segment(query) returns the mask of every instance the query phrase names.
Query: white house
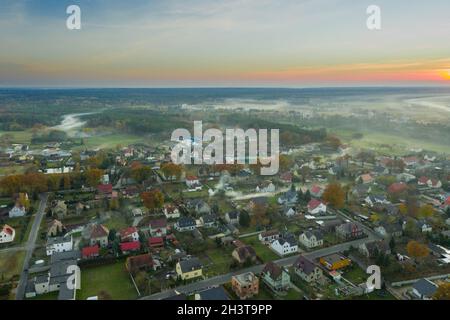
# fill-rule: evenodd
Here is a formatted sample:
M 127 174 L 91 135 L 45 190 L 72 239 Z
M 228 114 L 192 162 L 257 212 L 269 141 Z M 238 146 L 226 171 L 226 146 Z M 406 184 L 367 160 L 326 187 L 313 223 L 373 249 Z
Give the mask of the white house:
M 47 242 L 46 251 L 48 256 L 50 256 L 54 253 L 57 252 L 61 252 L 72 251 L 73 249 L 73 242 L 72 235 L 68 236 L 70 237 L 60 237 L 48 238 Z
M 255 190 L 256 190 L 256 192 L 266 193 L 269 192 L 275 192 L 276 188 L 274 184 L 272 182 L 268 181 L 269 182 L 265 182 L 257 186 Z
M 176 206 L 169 204 L 164 207 L 164 215 L 165 215 L 167 219 L 176 219 L 180 218 L 180 213 L 179 209 Z
M 283 211 L 284 215 L 288 217 L 292 217 L 298 214 L 298 213 L 295 207 L 290 206 L 286 206 Z
M 276 252 L 278 255 L 283 256 L 290 254 L 295 253 L 298 251 L 298 245 L 294 237 L 290 237 L 286 237 L 277 239 L 272 242 L 270 246 L 272 250 Z
M 200 186 L 201 186 L 200 183 L 199 178 L 195 176 L 187 176 L 186 179 L 186 183 L 187 187 L 191 189 L 195 189 Z
M 311 231 L 307 230 L 300 235 L 299 238 L 300 243 L 309 249 L 321 246 L 323 245 L 323 237 L 321 233 L 317 231 Z
M 321 201 L 316 199 L 312 199 L 308 204 L 307 206 L 308 210 L 308 213 L 315 215 L 319 214 L 326 213 L 327 209 L 327 206 Z
M 15 229 L 10 226 L 6 224 L 3 227 L 2 231 L 0 233 L 0 243 L 9 243 L 14 241 L 15 235 Z
M 17 204 L 9 211 L 9 217 L 11 218 L 18 217 L 22 217 L 26 215 L 26 209 L 23 205 Z

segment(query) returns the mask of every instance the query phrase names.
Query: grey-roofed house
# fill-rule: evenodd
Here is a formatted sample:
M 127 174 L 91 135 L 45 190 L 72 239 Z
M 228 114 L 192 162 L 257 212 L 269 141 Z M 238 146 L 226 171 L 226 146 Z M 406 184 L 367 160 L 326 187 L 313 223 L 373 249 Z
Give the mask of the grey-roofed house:
M 299 236 L 299 240 L 302 245 L 309 249 L 324 245 L 323 244 L 323 237 L 322 233 L 318 230 L 306 230 Z
M 176 271 L 178 276 L 183 280 L 184 280 L 190 279 L 202 276 L 202 270 L 203 266 L 199 259 L 194 257 L 187 260 L 183 260 L 178 262 L 176 265 Z
M 437 285 L 430 281 L 430 280 L 424 278 L 419 280 L 413 284 L 413 289 L 412 291 L 413 295 L 420 299 L 425 300 L 431 300 L 437 289 Z
M 193 218 L 184 216 L 179 219 L 175 225 L 175 229 L 180 232 L 191 231 L 193 231 L 196 227 L 196 223 L 194 219 Z
M 309 283 L 313 282 L 314 281 L 321 281 L 323 277 L 323 272 L 321 268 L 316 264 L 304 256 L 301 256 L 295 261 L 294 266 L 294 270 L 297 275 L 304 280 Z

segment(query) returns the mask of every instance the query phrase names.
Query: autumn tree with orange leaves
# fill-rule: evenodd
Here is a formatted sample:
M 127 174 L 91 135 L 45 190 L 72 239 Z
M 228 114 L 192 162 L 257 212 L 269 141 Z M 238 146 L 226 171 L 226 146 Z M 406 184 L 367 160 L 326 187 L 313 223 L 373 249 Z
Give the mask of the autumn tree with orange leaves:
M 326 188 L 323 194 L 323 198 L 325 202 L 326 202 L 333 207 L 337 209 L 341 208 L 344 206 L 345 202 L 345 193 L 343 189 L 339 183 L 330 183 Z

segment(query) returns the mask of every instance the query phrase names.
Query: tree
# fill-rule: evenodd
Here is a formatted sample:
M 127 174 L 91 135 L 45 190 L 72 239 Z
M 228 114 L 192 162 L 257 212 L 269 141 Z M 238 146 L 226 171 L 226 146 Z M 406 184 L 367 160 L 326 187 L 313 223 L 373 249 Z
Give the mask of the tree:
M 269 218 L 267 217 L 267 213 L 266 208 L 262 205 L 257 204 L 253 206 L 252 212 L 253 214 L 251 218 L 251 225 L 256 226 L 264 226 L 269 224 L 270 222 Z
M 164 197 L 162 193 L 158 190 L 155 189 L 150 191 L 144 192 L 141 194 L 141 198 L 145 207 L 153 211 L 162 207 L 164 203 Z
M 433 206 L 432 206 L 428 204 L 427 205 L 423 205 L 423 206 L 419 208 L 418 213 L 419 217 L 423 218 L 427 218 L 433 216 L 435 211 L 434 210 Z
M 183 169 L 181 165 L 179 165 L 172 163 L 166 163 L 161 166 L 161 170 L 164 174 L 164 175 L 167 179 L 171 179 L 172 177 L 176 177 L 176 179 L 180 179 L 181 175 L 182 175 Z
M 249 214 L 245 211 L 244 211 L 240 213 L 239 218 L 239 224 L 243 227 L 249 227 L 250 225 L 251 220 Z
M 333 207 L 338 209 L 343 207 L 345 203 L 345 193 L 340 184 L 338 183 L 330 183 L 326 188 L 324 192 L 323 197 L 324 201 L 331 205 Z
M 434 300 L 450 300 L 450 283 L 448 282 L 442 282 L 438 287 L 433 297 Z
M 410 240 L 412 241 L 409 241 L 406 248 L 409 255 L 415 259 L 419 259 L 427 257 L 429 254 L 429 250 L 427 246 L 418 242 L 414 240 Z
M 71 179 L 69 174 L 65 174 L 63 177 L 63 187 L 66 191 L 67 190 L 71 188 Z
M 90 169 L 86 171 L 86 176 L 85 174 L 87 184 L 92 187 L 96 187 L 100 182 L 100 180 L 103 175 L 103 170 L 99 169 Z
M 311 195 L 310 190 L 307 190 L 305 193 L 303 198 L 304 202 L 305 203 L 309 203 L 309 200 L 310 202 L 312 198 Z
M 152 173 L 152 169 L 148 166 L 147 166 L 139 165 L 141 166 L 132 167 L 130 175 L 136 182 L 141 183 L 151 177 Z
M 396 244 L 395 241 L 394 237 L 391 237 L 390 241 L 389 242 L 389 246 L 392 253 L 396 252 L 395 251 Z

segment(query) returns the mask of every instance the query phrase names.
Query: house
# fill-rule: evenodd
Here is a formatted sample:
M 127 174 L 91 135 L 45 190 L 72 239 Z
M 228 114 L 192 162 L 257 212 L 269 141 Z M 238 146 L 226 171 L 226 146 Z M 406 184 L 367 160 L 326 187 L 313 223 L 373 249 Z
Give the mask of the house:
M 135 227 L 127 227 L 129 228 L 122 229 L 119 233 L 121 242 L 130 242 L 137 241 L 139 240 L 139 236 L 138 229 Z
M 133 256 L 131 256 L 126 259 L 125 268 L 126 266 L 127 271 L 134 275 L 140 271 L 156 270 L 159 266 L 159 263 L 155 260 L 153 259 L 151 254 L 147 253 L 148 254 L 144 254 Z
M 133 217 L 142 216 L 143 214 L 143 210 L 140 208 L 134 208 L 131 210 L 132 214 Z
M 215 215 L 214 214 L 210 214 L 208 215 L 207 215 L 200 217 L 201 225 L 202 223 L 203 227 L 208 228 L 214 227 L 216 224 L 216 219 L 217 219 Z
M 432 232 L 432 226 L 425 221 L 423 220 L 417 221 L 417 226 L 422 233 L 425 233 Z
M 293 176 L 291 172 L 285 172 L 280 175 L 280 179 L 283 183 L 287 184 L 291 184 L 292 182 Z
M 256 252 L 252 246 L 248 245 L 243 246 L 238 247 L 232 251 L 232 256 L 239 264 L 249 263 L 253 263 L 257 261 L 257 257 Z
M 368 258 L 376 258 L 377 255 L 381 253 L 382 254 L 386 255 L 391 253 L 390 247 L 386 241 L 375 241 L 373 242 L 363 243 L 358 247 L 358 251 L 363 255 Z
M 154 248 L 155 249 L 164 247 L 164 239 L 161 237 L 151 237 L 149 238 L 148 239 L 148 244 L 150 248 Z
M 247 272 L 239 275 L 232 276 L 231 284 L 233 292 L 242 300 L 248 299 L 258 295 L 259 291 L 259 279 L 253 272 Z
M 73 250 L 73 241 L 72 236 L 67 236 L 69 237 L 60 237 L 48 238 L 47 242 L 46 249 L 47 256 L 51 256 L 53 253 L 57 252 L 57 253 L 69 251 Z
M 174 226 L 177 231 L 182 232 L 189 231 L 193 231 L 195 228 L 196 230 L 196 224 L 195 220 L 190 217 L 183 216 L 178 220 Z
M 113 188 L 112 184 L 101 184 L 97 186 L 97 192 L 98 194 L 96 198 L 98 199 L 105 198 L 112 198 L 113 196 Z
M 298 214 L 297 210 L 295 206 L 285 206 L 283 210 L 283 214 L 287 217 L 292 217 L 297 215 Z
M 196 176 L 187 176 L 186 179 L 186 186 L 190 189 L 194 189 L 201 188 L 201 185 L 198 177 Z
M 239 212 L 237 211 L 230 211 L 232 212 L 227 212 L 225 215 L 225 220 L 227 223 L 236 225 L 239 224 Z
M 183 280 L 187 280 L 199 277 L 202 277 L 202 269 L 203 267 L 199 259 L 194 257 L 187 260 L 183 260 L 178 262 L 176 265 L 176 272 L 179 278 Z
M 9 218 L 22 217 L 26 215 L 26 210 L 25 206 L 22 205 L 18 202 L 17 201 L 15 205 L 9 212 Z
M 384 238 L 388 238 L 393 237 L 397 238 L 402 236 L 403 232 L 403 230 L 402 226 L 398 223 L 385 223 L 383 222 L 378 226 L 374 228 L 375 233 L 376 232 Z
M 211 209 L 209 205 L 204 201 L 200 199 L 201 200 L 195 200 L 193 204 L 193 208 L 197 214 L 202 215 L 209 214 L 211 213 Z
M 109 230 L 104 226 L 103 225 L 94 223 L 87 226 L 83 231 L 83 237 L 87 240 L 89 240 L 90 246 L 95 246 L 93 245 L 98 244 L 103 248 L 108 246 L 108 242 Z
M 427 279 L 423 278 L 414 283 L 412 292 L 414 296 L 420 299 L 425 300 L 431 300 L 434 294 L 436 293 L 438 286 L 434 283 Z
M 281 195 L 278 199 L 278 203 L 281 204 L 294 204 L 297 202 L 298 196 L 297 192 L 294 187 L 292 187 L 286 192 Z
M 15 235 L 15 229 L 10 226 L 6 224 L 5 224 L 0 232 L 0 244 L 3 243 L 9 243 L 14 241 Z
M 219 301 L 223 301 L 230 300 L 229 296 L 225 290 L 222 286 L 217 286 L 219 287 L 215 287 L 204 290 L 197 293 L 194 295 L 195 300 L 206 300 Z
M 263 282 L 272 290 L 276 292 L 279 291 L 286 291 L 290 289 L 290 276 L 288 272 L 285 268 L 280 267 L 280 266 L 273 262 L 268 262 L 265 266 L 261 273 L 261 277 Z
M 275 185 L 270 181 L 264 181 L 264 182 L 258 185 L 255 189 L 256 192 L 261 193 L 268 193 L 277 191 Z
M 54 219 L 50 224 L 48 228 L 47 235 L 49 237 L 53 237 L 61 235 L 64 232 L 65 228 L 61 221 Z
M 81 252 L 82 258 L 85 259 L 89 259 L 94 258 L 99 256 L 99 253 L 100 247 L 97 245 L 94 246 L 84 247 Z
M 309 249 L 321 246 L 323 245 L 323 236 L 321 232 L 317 230 L 306 230 L 299 236 L 299 240 L 302 245 Z
M 140 250 L 141 246 L 141 245 L 140 241 L 135 241 L 131 242 L 126 242 L 120 243 L 120 249 L 123 254 L 127 254 L 132 252 L 136 252 Z
M 366 184 L 359 184 L 355 186 L 352 192 L 353 196 L 358 198 L 359 199 L 365 198 L 371 191 L 372 190 L 370 185 Z
M 258 235 L 259 241 L 263 242 L 264 243 L 270 243 L 280 237 L 280 234 L 278 230 L 268 230 L 270 231 L 266 231 L 262 232 Z
M 292 234 L 286 234 L 281 237 L 275 240 L 270 244 L 270 248 L 278 254 L 278 255 L 283 256 L 290 254 L 295 253 L 298 251 L 298 246 L 297 242 L 295 238 Z
M 326 213 L 327 209 L 327 207 L 321 200 L 315 199 L 311 199 L 308 204 L 307 206 L 308 212 L 309 213 L 313 215 L 323 214 Z
M 149 228 L 150 233 L 152 237 L 165 237 L 167 234 L 167 220 L 164 218 L 160 219 L 158 219 L 150 221 Z
M 320 186 L 315 185 L 311 187 L 310 192 L 311 196 L 317 198 L 321 198 L 323 194 L 323 190 L 324 191 Z
M 351 264 L 351 260 L 339 254 L 335 253 L 330 255 L 322 257 L 319 260 L 322 265 L 329 270 L 332 271 L 338 270 L 346 267 L 350 265 Z
M 374 179 L 371 174 L 362 174 L 355 180 L 359 183 L 364 184 L 369 184 L 373 182 L 374 180 Z
M 300 256 L 294 263 L 293 268 L 294 266 L 294 271 L 300 278 L 309 283 L 314 282 L 321 282 L 323 279 L 323 272 L 321 268 L 313 262 L 304 256 Z
M 389 194 L 398 194 L 402 193 L 406 191 L 408 187 L 406 186 L 408 185 L 402 182 L 396 182 L 389 186 L 388 189 Z
M 65 201 L 58 200 L 53 207 L 51 211 L 52 211 L 52 216 L 55 217 L 56 217 L 61 220 L 62 219 L 67 215 L 67 206 L 65 202 Z
M 138 196 L 139 196 L 140 192 L 139 188 L 136 186 L 127 186 L 122 192 L 123 197 L 130 199 L 134 198 Z
M 364 199 L 365 203 L 372 207 L 377 204 L 390 204 L 390 202 L 384 196 L 380 195 L 372 195 L 368 196 Z
M 79 284 L 81 280 L 79 279 L 80 274 L 76 272 L 74 274 L 73 270 L 77 268 L 77 260 L 71 258 L 71 254 L 58 259 L 52 261 L 49 270 L 46 274 L 39 275 L 32 279 L 27 285 L 25 295 L 27 298 L 34 297 L 37 295 L 53 292 L 58 292 L 58 300 L 76 300 L 76 295 L 77 285 L 73 288 L 68 286 L 69 280 L 72 280 L 72 283 Z M 58 256 L 58 253 L 54 254 Z
M 339 238 L 347 240 L 356 239 L 360 238 L 364 236 L 364 230 L 357 224 L 352 222 L 348 222 L 340 225 L 336 227 L 336 233 Z
M 164 215 L 165 215 L 167 219 L 178 219 L 180 216 L 180 212 L 178 208 L 174 205 L 170 204 L 168 204 L 164 206 Z

